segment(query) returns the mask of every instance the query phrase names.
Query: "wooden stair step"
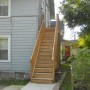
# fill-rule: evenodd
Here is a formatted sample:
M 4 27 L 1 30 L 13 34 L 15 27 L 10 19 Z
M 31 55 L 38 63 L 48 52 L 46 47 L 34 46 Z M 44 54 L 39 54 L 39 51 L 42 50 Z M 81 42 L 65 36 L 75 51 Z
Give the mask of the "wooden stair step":
M 44 45 L 50 46 L 54 44 L 52 43 L 41 43 L 41 46 L 46 46 Z
M 33 83 L 44 83 L 48 84 L 53 83 L 53 79 L 49 78 L 32 78 L 31 81 Z
M 33 76 L 35 78 L 53 78 L 53 73 L 34 73 Z
M 48 37 L 53 38 L 54 36 L 55 35 L 50 35 L 44 34 L 44 37 L 42 38 L 47 38 L 45 37 L 50 38 Z
M 45 34 L 43 35 L 44 37 L 43 38 L 49 37 L 48 38 L 50 37 L 51 38 L 55 37 L 54 36 L 54 34 Z
M 44 42 L 53 43 L 55 41 L 53 40 L 42 40 L 42 44 Z
M 52 64 L 52 61 L 48 61 L 48 60 L 45 61 L 41 60 L 37 60 L 37 64 Z
M 40 52 L 52 52 L 52 49 L 40 49 Z
M 56 32 L 51 33 L 53 32 L 46 32 L 45 31 L 44 36 L 47 35 L 48 36 L 56 34 L 54 33 Z
M 43 40 L 52 41 L 54 41 L 54 38 L 43 38 Z
M 50 54 L 48 55 L 48 54 L 46 54 L 46 52 L 43 52 L 42 54 L 38 54 L 38 57 L 44 57 L 44 56 L 48 56 L 44 58 L 47 58 L 47 57 L 52 57 L 52 54 Z M 44 54 L 43 54 L 44 53 Z M 46 55 L 45 55 L 46 54 Z
M 44 33 L 51 33 L 49 32 L 53 33 L 56 31 L 54 30 L 45 30 Z
M 44 37 L 43 36 L 43 40 L 54 40 L 54 36 L 53 38 L 51 37 L 52 38 Z
M 41 64 L 37 63 L 36 66 L 36 68 L 52 68 L 53 66 L 53 64 Z
M 47 50 L 45 51 L 50 50 L 52 49 L 52 47 L 46 48 L 42 48 L 40 47 L 41 50 Z
M 47 61 L 45 62 L 49 61 L 52 62 L 52 58 L 47 58 L 41 59 L 37 58 L 37 61 Z
M 44 30 L 44 32 L 55 32 L 55 28 L 46 28 L 48 29 Z
M 53 68 L 35 68 L 34 72 L 35 70 L 35 74 L 36 72 L 41 73 L 45 72 L 46 73 L 52 73 L 53 72 Z
M 40 48 L 49 49 L 47 48 L 52 48 L 54 46 L 40 46 Z
M 39 52 L 40 57 L 41 55 L 44 56 L 52 56 L 52 53 L 51 53 Z
M 45 59 L 49 60 L 53 58 L 51 57 L 44 57 L 38 56 L 37 59 L 41 60 L 39 59 L 44 60 L 42 59 L 47 60 Z
M 52 55 L 46 54 L 38 54 L 38 57 L 52 57 Z

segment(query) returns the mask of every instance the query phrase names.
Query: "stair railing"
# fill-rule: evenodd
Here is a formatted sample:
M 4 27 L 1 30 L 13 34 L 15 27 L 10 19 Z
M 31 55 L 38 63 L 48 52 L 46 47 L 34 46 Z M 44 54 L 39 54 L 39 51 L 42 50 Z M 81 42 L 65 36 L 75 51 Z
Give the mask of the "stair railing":
M 56 19 L 56 24 L 54 38 L 53 49 L 52 54 L 53 68 L 53 79 L 54 81 L 55 74 L 55 70 L 58 69 L 60 61 L 60 23 L 58 13 Z
M 37 38 L 34 49 L 33 50 L 32 56 L 30 62 L 30 78 L 34 77 L 33 76 L 34 71 L 36 64 L 38 54 L 40 47 L 41 39 L 42 39 L 45 28 L 44 20 L 44 16 L 42 19 L 42 22 L 40 30 L 38 34 Z

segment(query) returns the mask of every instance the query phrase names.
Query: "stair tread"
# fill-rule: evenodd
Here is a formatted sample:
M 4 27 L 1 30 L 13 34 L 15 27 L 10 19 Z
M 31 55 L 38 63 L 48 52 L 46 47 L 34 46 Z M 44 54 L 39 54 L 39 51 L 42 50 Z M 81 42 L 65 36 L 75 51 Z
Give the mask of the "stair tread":
M 37 72 L 39 73 L 33 73 L 36 74 L 53 74 L 51 73 L 41 73 Z
M 32 78 L 30 79 L 34 79 L 39 80 L 37 79 L 41 80 L 39 79 L 44 80 L 54 80 L 51 78 Z
M 51 68 L 34 68 L 37 69 L 53 69 Z
M 53 65 L 51 64 L 41 64 L 44 65 Z M 40 64 L 39 62 L 38 64 Z

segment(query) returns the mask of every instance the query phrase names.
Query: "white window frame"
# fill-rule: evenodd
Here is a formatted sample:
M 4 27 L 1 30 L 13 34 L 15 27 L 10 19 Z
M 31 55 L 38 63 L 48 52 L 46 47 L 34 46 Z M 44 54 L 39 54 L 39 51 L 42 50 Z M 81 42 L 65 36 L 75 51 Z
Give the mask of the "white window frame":
M 0 62 L 10 62 L 11 60 L 11 49 L 10 51 L 11 43 L 11 36 L 9 35 L 0 35 L 0 38 L 8 38 L 8 60 L 0 60 Z
M 6 16 L 0 16 L 0 18 L 4 18 L 11 17 L 11 0 L 8 0 L 8 15 Z

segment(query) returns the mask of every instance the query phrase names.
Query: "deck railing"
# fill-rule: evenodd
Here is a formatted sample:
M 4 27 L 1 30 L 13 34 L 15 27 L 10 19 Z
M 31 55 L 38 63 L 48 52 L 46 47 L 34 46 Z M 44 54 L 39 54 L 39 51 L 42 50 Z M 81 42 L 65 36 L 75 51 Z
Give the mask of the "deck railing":
M 60 23 L 58 14 L 57 13 L 56 22 L 55 32 L 54 39 L 53 50 L 52 55 L 53 67 L 54 67 L 53 70 L 53 79 L 55 75 L 55 70 L 59 67 L 60 59 Z
M 30 62 L 30 78 L 34 77 L 33 76 L 34 71 L 37 59 L 38 54 L 40 47 L 41 39 L 42 39 L 45 28 L 44 20 L 44 16 L 42 19 L 42 22 L 40 30 L 38 35 L 37 38 L 34 49 L 32 55 Z

